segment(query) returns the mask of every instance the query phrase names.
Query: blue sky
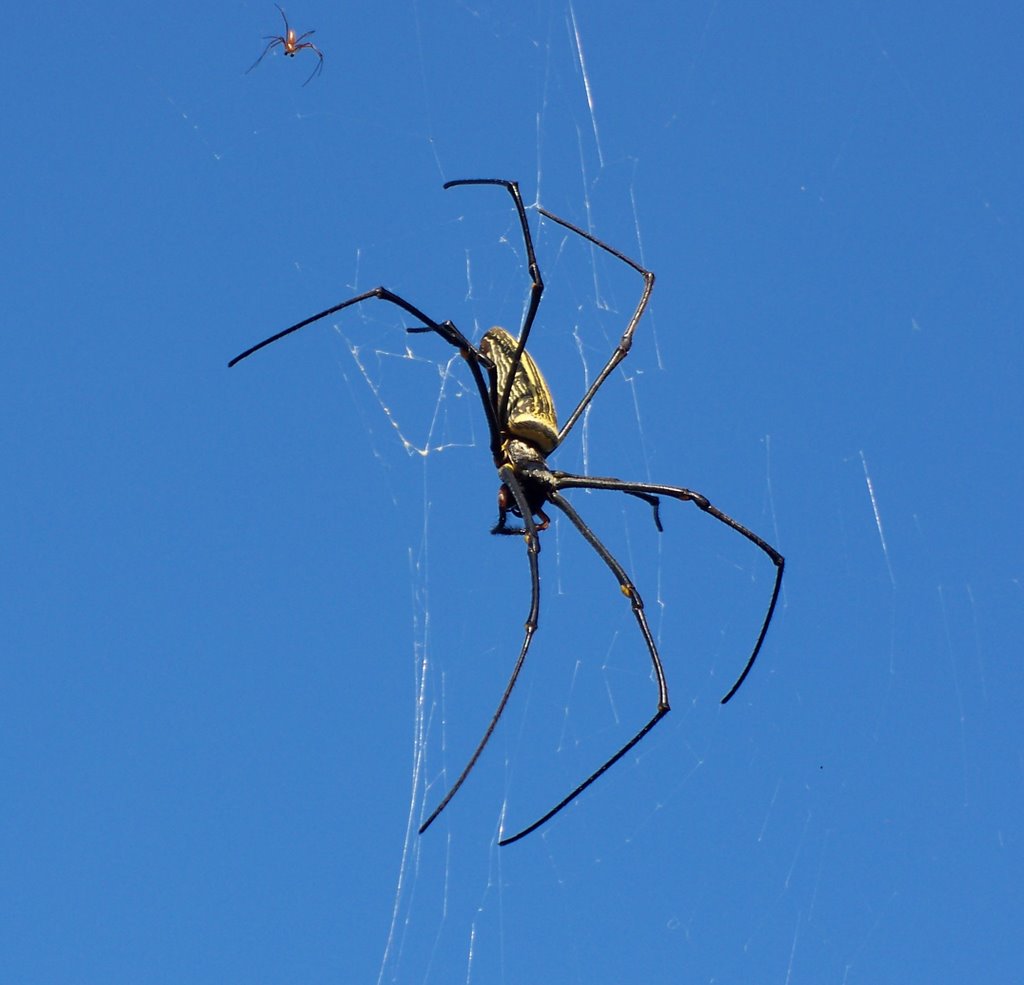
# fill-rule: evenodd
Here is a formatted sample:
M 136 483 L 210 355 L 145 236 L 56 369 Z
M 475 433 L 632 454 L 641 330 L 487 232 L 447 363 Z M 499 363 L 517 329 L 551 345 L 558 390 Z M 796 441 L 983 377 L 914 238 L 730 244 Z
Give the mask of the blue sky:
M 5 305 L 3 627 L 0 979 L 13 982 L 906 982 L 1009 981 L 1019 971 L 1024 593 L 1020 518 L 1023 324 L 1021 10 L 1009 4 L 951 11 L 911 4 L 605 4 L 286 4 L 295 30 L 315 28 L 325 70 L 304 87 L 314 56 L 273 54 L 244 75 L 280 22 L 272 3 L 129 5 L 27 11 L 3 58 Z M 564 521 L 543 534 L 541 626 L 513 701 L 472 776 L 430 832 L 414 833 L 466 760 L 491 714 L 517 653 L 530 592 L 522 541 L 491 537 L 497 484 L 467 373 L 440 339 L 405 335 L 399 311 L 369 301 L 227 369 L 231 356 L 297 320 L 381 283 L 472 336 L 521 321 L 528 282 L 515 216 L 500 189 L 440 187 L 464 177 L 518 178 L 525 198 L 589 229 L 658 274 L 632 353 L 552 465 L 695 488 L 781 549 L 789 566 L 778 611 L 757 667 L 729 706 L 718 704 L 748 655 L 771 588 L 771 563 L 748 543 L 690 507 L 665 504 L 660 537 L 645 506 L 608 493 L 573 497 L 643 592 L 668 675 L 673 711 L 638 747 L 546 828 L 506 849 L 495 842 L 553 805 L 652 715 L 656 695 L 640 637 L 613 579 Z M 638 275 L 530 211 L 546 292 L 531 345 L 564 415 L 611 350 L 641 292 Z

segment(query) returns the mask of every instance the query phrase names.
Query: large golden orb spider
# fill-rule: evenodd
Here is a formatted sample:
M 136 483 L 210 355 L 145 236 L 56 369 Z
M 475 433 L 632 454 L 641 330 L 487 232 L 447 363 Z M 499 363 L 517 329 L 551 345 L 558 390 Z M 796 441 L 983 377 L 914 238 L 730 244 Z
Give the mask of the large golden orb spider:
M 717 508 L 702 493 L 682 487 L 570 473 L 550 468 L 546 459 L 556 452 L 612 371 L 629 353 L 636 327 L 648 304 L 655 276 L 630 258 L 570 222 L 538 207 L 538 212 L 635 269 L 645 283 L 634 312 L 609 359 L 562 425 L 558 425 L 551 391 L 526 348 L 544 289 L 518 184 L 504 179 L 467 179 L 446 182 L 445 188 L 467 185 L 498 185 L 512 196 L 522 231 L 531 281 L 529 301 L 518 337 L 497 326 L 486 331 L 477 347 L 449 320 L 438 322 L 383 285 L 364 292 L 305 319 L 244 351 L 229 362 L 231 367 L 266 346 L 314 322 L 369 299 L 385 300 L 413 317 L 419 324 L 405 330 L 411 333 L 434 333 L 464 356 L 480 396 L 490 435 L 490 449 L 499 480 L 498 519 L 491 533 L 524 536 L 530 572 L 531 596 L 523 641 L 507 685 L 477 747 L 447 793 L 419 827 L 421 834 L 434 822 L 466 780 L 494 732 L 520 674 L 538 624 L 540 599 L 539 535 L 550 523 L 543 507 L 550 505 L 562 512 L 611 571 L 623 596 L 628 600 L 652 665 L 658 695 L 653 716 L 619 749 L 540 818 L 498 843 L 505 846 L 525 837 L 556 815 L 637 745 L 670 710 L 668 688 L 662 662 L 645 614 L 642 598 L 626 572 L 563 494 L 566 490 L 581 489 L 621 492 L 644 501 L 652 508 L 655 525 L 661 531 L 660 498 L 689 502 L 747 539 L 766 554 L 776 568 L 773 586 L 761 627 L 742 672 L 721 701 L 727 703 L 746 679 L 761 649 L 778 600 L 784 568 L 784 557 L 761 537 Z M 509 515 L 522 520 L 522 526 L 509 525 Z

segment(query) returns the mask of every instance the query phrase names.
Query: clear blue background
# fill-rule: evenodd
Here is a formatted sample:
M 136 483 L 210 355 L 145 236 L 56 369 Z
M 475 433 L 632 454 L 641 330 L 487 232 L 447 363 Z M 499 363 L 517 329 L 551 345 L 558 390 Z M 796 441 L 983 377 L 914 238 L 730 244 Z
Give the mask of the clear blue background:
M 950 982 L 1019 980 L 1022 866 L 1022 267 L 1024 112 L 1020 5 L 642 3 L 288 3 L 296 30 L 316 29 L 324 73 L 303 88 L 315 59 L 274 54 L 244 75 L 280 19 L 270 2 L 104 6 L 40 5 L 10 17 L 4 55 L 3 248 L 3 679 L 0 691 L 0 980 L 7 982 Z M 476 337 L 493 323 L 517 326 L 528 285 L 514 215 L 498 189 L 440 190 L 446 179 L 517 177 L 526 198 L 591 229 L 659 275 L 632 353 L 554 465 L 692 486 L 776 544 L 790 564 L 778 613 L 755 671 L 729 707 L 717 702 L 744 663 L 770 590 L 772 567 L 753 547 L 690 507 L 667 504 L 660 539 L 643 504 L 595 494 L 574 497 L 644 592 L 668 672 L 674 711 L 639 747 L 545 830 L 500 851 L 495 838 L 535 819 L 654 711 L 648 659 L 614 581 L 563 522 L 544 534 L 542 626 L 514 701 L 471 779 L 427 835 L 413 830 L 463 764 L 490 715 L 518 648 L 529 591 L 522 541 L 488 536 L 497 484 L 468 378 L 439 339 L 403 335 L 400 313 L 374 301 L 286 341 L 228 372 L 228 358 L 289 323 L 382 282 Z M 622 329 L 640 291 L 638 277 L 531 213 L 548 290 L 532 345 L 565 414 Z

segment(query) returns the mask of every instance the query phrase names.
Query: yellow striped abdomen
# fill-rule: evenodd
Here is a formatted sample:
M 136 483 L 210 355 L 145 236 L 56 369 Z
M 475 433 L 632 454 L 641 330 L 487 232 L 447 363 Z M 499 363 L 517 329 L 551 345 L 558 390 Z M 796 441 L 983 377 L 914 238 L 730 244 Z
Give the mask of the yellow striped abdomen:
M 498 422 L 509 434 L 530 443 L 546 455 L 553 451 L 557 444 L 558 424 L 552 395 L 541 372 L 530 355 L 524 349 L 509 394 L 506 422 Z M 493 327 L 485 333 L 480 344 L 480 351 L 495 367 L 494 400 L 499 402 L 504 391 L 518 341 L 503 328 Z

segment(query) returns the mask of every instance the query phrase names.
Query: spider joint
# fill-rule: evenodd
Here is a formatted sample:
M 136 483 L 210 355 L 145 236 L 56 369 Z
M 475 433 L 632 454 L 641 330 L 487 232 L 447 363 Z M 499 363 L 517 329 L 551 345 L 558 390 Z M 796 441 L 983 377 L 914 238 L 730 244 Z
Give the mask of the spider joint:
M 620 584 L 620 589 L 623 595 L 630 600 L 631 605 L 634 612 L 641 612 L 644 608 L 644 604 L 640 595 L 634 586 L 627 584 Z

